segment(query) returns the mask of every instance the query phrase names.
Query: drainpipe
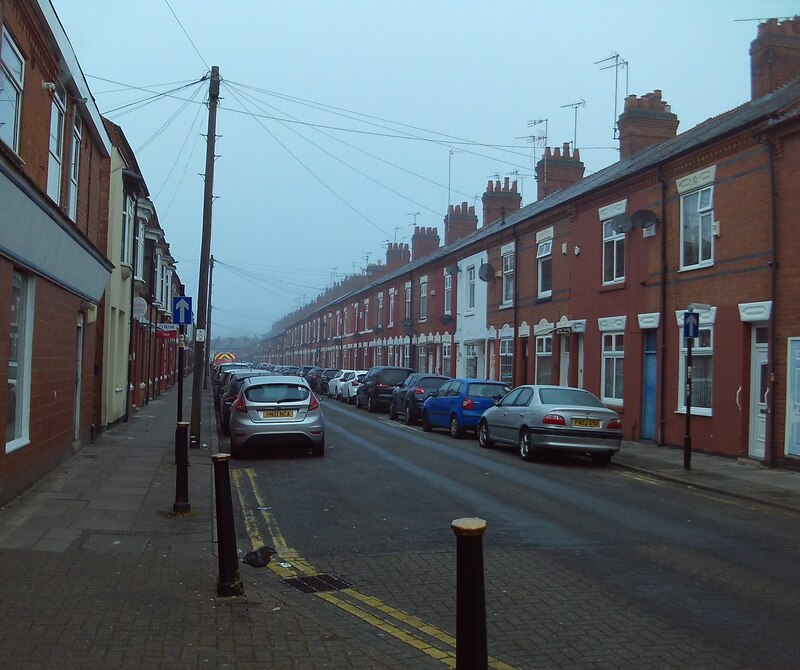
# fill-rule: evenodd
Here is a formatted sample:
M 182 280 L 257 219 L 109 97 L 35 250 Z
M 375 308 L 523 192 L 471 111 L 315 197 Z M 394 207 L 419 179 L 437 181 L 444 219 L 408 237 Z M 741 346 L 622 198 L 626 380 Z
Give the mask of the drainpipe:
M 777 208 L 777 194 L 774 149 L 771 140 L 763 135 L 755 137 L 759 143 L 766 147 L 769 165 L 770 189 L 771 245 L 771 257 L 769 263 L 771 275 L 770 345 L 768 349 L 769 389 L 769 397 L 773 404 L 776 397 L 776 384 L 775 353 L 777 345 L 777 278 L 778 266 L 777 255 L 778 233 Z M 765 445 L 764 464 L 770 467 L 773 463 L 773 453 L 775 445 L 775 410 L 767 404 L 768 418 Z
M 519 344 L 520 352 L 519 350 L 520 358 L 522 353 L 521 349 L 522 345 L 518 330 L 518 304 L 519 298 L 517 290 L 518 284 L 518 272 L 517 268 L 518 260 L 518 240 L 515 227 L 512 225 L 512 236 L 514 243 L 514 260 L 513 291 L 513 323 L 514 341 Z M 516 367 L 516 363 L 512 368 L 512 386 L 519 384 L 514 371 Z M 502 220 L 501 226 L 505 224 L 505 208 L 501 208 Z M 515 364 L 517 360 L 517 353 L 515 345 L 514 358 Z M 527 377 L 527 371 L 523 371 L 522 377 Z
M 667 329 L 667 313 L 666 309 L 667 299 L 667 236 L 666 213 L 666 183 L 663 178 L 662 167 L 659 163 L 657 170 L 657 180 L 661 187 L 661 210 L 659 219 L 661 224 L 661 280 L 660 303 L 661 336 L 660 359 L 660 373 L 659 377 L 660 385 L 659 422 L 658 446 L 663 447 L 665 443 L 665 399 L 666 373 Z

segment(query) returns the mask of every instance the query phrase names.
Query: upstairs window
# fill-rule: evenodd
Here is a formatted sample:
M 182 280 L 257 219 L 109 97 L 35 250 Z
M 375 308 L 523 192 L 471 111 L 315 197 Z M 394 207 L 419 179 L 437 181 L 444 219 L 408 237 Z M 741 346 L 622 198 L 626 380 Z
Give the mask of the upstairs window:
M 514 255 L 512 251 L 502 256 L 503 273 L 502 278 L 503 282 L 502 287 L 502 305 L 509 305 L 513 303 L 514 281 Z
M 20 51 L 7 31 L 3 28 L 0 43 L 0 139 L 16 153 L 19 149 L 19 139 L 22 95 L 24 79 L 25 62 Z
M 384 312 L 383 314 L 384 306 L 384 294 L 380 293 L 377 297 L 377 326 L 382 327 L 384 326 Z
M 49 152 L 47 182 L 47 193 L 50 198 L 61 205 L 61 183 L 63 159 L 65 107 L 63 90 L 58 85 L 53 93 L 51 108 L 49 139 Z
M 552 238 L 539 242 L 537 249 L 538 283 L 538 287 L 537 298 L 547 298 L 552 296 Z
M 411 319 L 412 315 L 411 301 L 412 299 L 412 289 L 409 281 L 405 286 L 405 308 L 404 317 L 407 319 Z
M 475 266 L 468 266 L 466 273 L 466 295 L 467 309 L 471 310 L 475 310 L 475 292 L 476 270 Z
M 443 290 L 444 298 L 443 313 L 447 315 L 451 315 L 452 289 L 452 275 L 446 273 L 444 277 L 444 292 Z
M 610 220 L 603 223 L 603 275 L 602 280 L 603 284 L 610 284 L 623 282 L 625 278 L 624 272 L 625 262 L 625 233 L 613 230 Z
M 706 266 L 713 264 L 713 240 L 712 225 L 714 217 L 713 208 L 713 186 L 708 186 L 681 196 L 681 269 L 689 269 Z
M 76 110 L 74 114 L 74 118 L 71 147 L 69 195 L 68 198 L 68 216 L 75 222 L 77 215 L 77 208 L 80 156 L 82 133 L 82 121 Z
M 389 293 L 389 303 L 388 326 L 394 326 L 395 301 L 395 290 L 391 289 Z
M 420 284 L 420 291 L 419 314 L 419 321 L 425 321 L 427 317 L 427 281 L 421 281 Z

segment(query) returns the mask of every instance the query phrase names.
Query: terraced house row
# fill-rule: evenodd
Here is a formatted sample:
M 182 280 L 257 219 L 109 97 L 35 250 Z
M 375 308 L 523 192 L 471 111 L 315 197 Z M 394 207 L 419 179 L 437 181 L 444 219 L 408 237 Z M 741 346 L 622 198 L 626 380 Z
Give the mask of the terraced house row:
M 0 415 L 6 416 L 4 449 L 0 453 L 0 505 L 18 494 L 93 438 L 95 433 L 125 419 L 176 379 L 177 346 L 164 322 L 169 319 L 171 297 L 180 291 L 179 276 L 143 177 L 121 128 L 101 117 L 69 41 L 49 0 L 3 0 L 0 4 L 0 369 L 8 370 L 8 383 L 0 389 Z
M 800 19 L 762 23 L 751 46 L 751 100 L 678 135 L 678 119 L 658 90 L 639 97 L 630 95 L 618 120 L 620 161 L 587 177 L 578 151 L 567 146 L 547 152 L 536 167 L 537 201 L 522 208 L 515 182 L 489 182 L 482 198 L 482 226 L 469 204 L 451 205 L 444 219 L 444 245 L 436 228 L 416 227 L 410 246 L 389 244 L 385 264 L 371 266 L 359 285 L 336 286 L 306 307 L 282 319 L 261 343 L 260 357 L 266 362 L 366 368 L 378 364 L 407 365 L 422 371 L 500 379 L 515 384 L 534 382 L 581 386 L 591 390 L 624 416 L 625 438 L 682 445 L 686 422 L 687 340 L 683 337 L 685 313 L 691 305 L 699 322 L 692 349 L 692 442 L 695 449 L 795 468 L 800 462 L 800 206 Z

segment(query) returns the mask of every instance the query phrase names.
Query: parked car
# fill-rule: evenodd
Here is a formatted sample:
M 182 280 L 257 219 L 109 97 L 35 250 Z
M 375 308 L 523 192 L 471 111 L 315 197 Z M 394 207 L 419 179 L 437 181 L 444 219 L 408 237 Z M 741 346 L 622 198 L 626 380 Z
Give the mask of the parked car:
M 356 371 L 344 369 L 339 371 L 340 372 L 329 381 L 327 395 L 338 400 L 341 396 L 341 386 L 355 376 Z
M 329 383 L 334 376 L 340 372 L 340 369 L 334 368 L 325 368 L 322 372 L 317 383 L 317 387 L 316 389 L 318 393 L 328 394 Z
M 466 430 L 477 430 L 482 414 L 511 390 L 510 386 L 504 382 L 490 381 L 471 378 L 457 378 L 447 382 L 433 393 L 427 396 L 422 407 L 422 429 L 427 432 L 435 427 L 448 429 L 452 437 L 461 438 Z
M 247 364 L 240 362 L 233 362 L 231 363 L 223 363 L 218 366 L 211 378 L 212 388 L 212 395 L 213 397 L 215 410 L 219 411 L 219 405 L 220 395 L 219 391 L 228 373 L 232 370 L 249 369 Z
M 299 374 L 305 379 L 307 379 L 307 377 L 310 371 L 317 367 L 318 366 L 308 365 L 302 365 L 304 366 L 299 366 Z
M 272 372 L 261 369 L 245 369 L 243 370 L 234 370 L 228 373 L 228 380 L 226 386 L 221 390 L 219 404 L 220 424 L 223 435 L 229 436 L 229 421 L 231 408 L 237 397 L 246 379 L 271 376 Z
M 269 376 L 269 377 L 246 379 L 232 407 L 229 421 L 231 458 L 238 458 L 245 452 L 261 446 L 280 444 L 297 444 L 311 447 L 312 456 L 323 456 L 325 447 L 324 420 L 319 400 L 305 380 L 292 376 Z
M 355 376 L 348 381 L 347 383 L 340 386 L 340 400 L 349 404 L 354 404 L 356 401 L 356 396 L 357 390 L 363 381 L 367 373 L 366 369 L 361 371 L 356 371 Z
M 523 460 L 532 460 L 539 452 L 550 449 L 580 454 L 588 454 L 596 465 L 606 466 L 621 446 L 621 419 L 618 413 L 608 408 L 593 394 L 583 389 L 559 386 L 524 385 L 512 390 L 496 405 L 486 410 L 479 422 L 478 435 L 480 446 L 488 449 L 496 442 L 516 445 Z
M 302 377 L 302 369 L 298 366 L 285 366 L 281 372 L 281 375 Z
M 449 381 L 450 377 L 424 373 L 415 373 L 408 376 L 401 385 L 393 389 L 389 407 L 389 418 L 394 420 L 402 413 L 406 424 L 411 425 L 416 423 L 421 413 L 422 406 L 428 396 L 439 389 L 445 382 Z
M 370 413 L 389 406 L 394 388 L 401 385 L 409 375 L 414 373 L 414 369 L 395 366 L 375 366 L 368 370 L 363 382 L 357 389 L 356 398 L 356 407 L 365 406 Z

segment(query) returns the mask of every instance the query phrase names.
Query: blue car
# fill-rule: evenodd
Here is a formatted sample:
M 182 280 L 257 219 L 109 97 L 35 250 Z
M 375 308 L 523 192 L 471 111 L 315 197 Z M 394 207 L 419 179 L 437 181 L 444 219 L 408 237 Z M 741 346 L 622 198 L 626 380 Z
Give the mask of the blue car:
M 428 432 L 434 427 L 447 428 L 453 438 L 462 438 L 466 429 L 477 430 L 480 418 L 485 411 L 493 406 L 493 402 L 502 397 L 512 389 L 507 383 L 469 378 L 457 378 L 445 383 L 425 400 L 422 410 L 422 430 Z

